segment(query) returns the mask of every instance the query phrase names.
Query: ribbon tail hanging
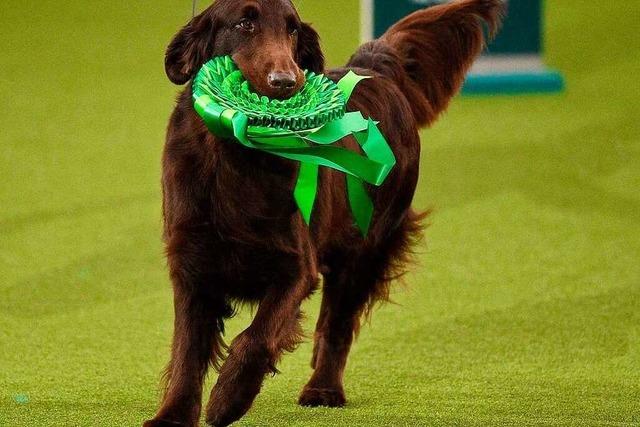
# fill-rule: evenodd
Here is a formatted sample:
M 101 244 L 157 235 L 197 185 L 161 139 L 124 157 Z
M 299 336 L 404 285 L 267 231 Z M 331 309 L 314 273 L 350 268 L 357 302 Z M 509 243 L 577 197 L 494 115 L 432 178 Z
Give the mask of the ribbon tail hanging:
M 380 164 L 384 165 L 384 170 L 382 173 L 382 181 L 386 180 L 386 178 L 396 164 L 396 159 L 394 154 L 377 125 L 373 120 L 369 119 L 367 131 L 361 132 L 355 132 L 354 135 L 357 141 L 368 158 Z
M 346 175 L 348 198 L 353 216 L 356 224 L 361 233 L 366 237 L 372 220 L 374 208 L 373 204 L 367 192 L 362 180 L 351 175 Z
M 305 222 L 308 226 L 311 221 L 311 216 L 317 195 L 319 170 L 318 165 L 302 162 L 300 164 L 298 179 L 294 191 L 294 198 Z

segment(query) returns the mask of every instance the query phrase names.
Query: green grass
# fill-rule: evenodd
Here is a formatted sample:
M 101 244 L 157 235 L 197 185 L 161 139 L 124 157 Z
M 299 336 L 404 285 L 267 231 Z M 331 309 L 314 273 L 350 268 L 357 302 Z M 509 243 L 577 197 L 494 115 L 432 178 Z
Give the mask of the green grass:
M 425 132 L 420 186 L 415 203 L 418 208 L 435 207 L 426 247 L 421 248 L 422 265 L 409 278 L 410 287 L 394 292 L 396 303 L 376 311 L 372 325 L 364 329 L 351 357 L 345 379 L 350 405 L 342 410 L 298 408 L 294 400 L 309 375 L 310 343 L 306 343 L 281 363 L 282 374 L 268 380 L 253 409 L 238 426 L 577 425 L 640 425 L 640 104 L 637 97 L 640 42 L 637 36 L 640 1 L 630 0 L 617 5 L 569 0 L 548 2 L 547 62 L 566 73 L 568 91 L 556 97 L 459 98 L 436 128 Z M 163 50 L 169 38 L 189 15 L 189 2 L 164 1 L 36 2 L 4 0 L 0 6 L 0 341 L 0 426 L 132 426 L 153 415 L 157 405 L 159 372 L 166 361 L 172 324 L 171 296 L 160 240 L 159 160 L 165 127 L 176 89 L 162 75 Z M 303 1 L 302 13 L 319 28 L 332 64 L 344 62 L 356 45 L 357 26 L 348 12 L 333 14 L 343 6 L 356 13 L 356 1 Z M 230 322 L 230 337 L 247 325 L 248 312 Z M 318 306 L 317 296 L 306 304 L 309 331 Z

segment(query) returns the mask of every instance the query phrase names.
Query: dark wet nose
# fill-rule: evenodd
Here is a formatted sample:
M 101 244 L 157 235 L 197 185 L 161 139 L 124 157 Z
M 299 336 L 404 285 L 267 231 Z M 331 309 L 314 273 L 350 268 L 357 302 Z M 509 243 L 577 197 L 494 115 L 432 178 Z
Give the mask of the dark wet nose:
M 297 82 L 294 73 L 290 72 L 273 72 L 268 75 L 268 83 L 271 88 L 279 90 L 290 90 L 295 88 Z

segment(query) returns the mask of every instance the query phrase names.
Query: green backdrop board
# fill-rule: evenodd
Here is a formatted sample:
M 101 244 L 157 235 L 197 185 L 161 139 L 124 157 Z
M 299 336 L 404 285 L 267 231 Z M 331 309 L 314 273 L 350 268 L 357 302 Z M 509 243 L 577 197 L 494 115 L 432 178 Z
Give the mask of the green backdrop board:
M 543 7 L 542 0 L 507 0 L 509 12 L 501 31 L 482 57 L 477 62 L 468 77 L 463 92 L 469 94 L 508 93 L 555 92 L 562 90 L 565 83 L 560 73 L 546 68 L 542 60 L 543 46 Z M 447 0 L 361 0 L 362 39 L 367 40 L 382 35 L 390 26 L 405 16 L 419 9 L 445 2 Z

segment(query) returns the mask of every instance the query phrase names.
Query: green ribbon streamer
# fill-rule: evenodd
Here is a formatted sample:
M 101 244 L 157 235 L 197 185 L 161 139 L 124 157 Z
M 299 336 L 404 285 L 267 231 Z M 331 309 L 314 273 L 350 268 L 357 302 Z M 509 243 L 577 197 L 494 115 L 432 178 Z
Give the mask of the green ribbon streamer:
M 244 113 L 233 108 L 222 106 L 209 95 L 197 88 L 200 81 L 196 78 L 193 94 L 195 109 L 211 132 L 219 137 L 235 139 L 247 148 L 255 149 L 281 157 L 300 162 L 299 173 L 293 195 L 299 209 L 306 223 L 310 224 L 313 209 L 317 195 L 319 170 L 320 165 L 346 173 L 347 195 L 357 228 L 366 236 L 373 216 L 374 206 L 365 187 L 365 183 L 376 186 L 381 186 L 396 163 L 394 154 L 377 126 L 377 122 L 364 118 L 360 112 L 345 113 L 342 117 L 328 122 L 317 128 L 306 131 L 296 131 L 285 129 L 250 125 L 250 118 Z M 359 82 L 370 77 L 360 76 L 350 71 L 336 84 L 344 95 L 345 105 Z M 363 155 L 332 144 L 349 135 L 353 135 L 363 151 Z

